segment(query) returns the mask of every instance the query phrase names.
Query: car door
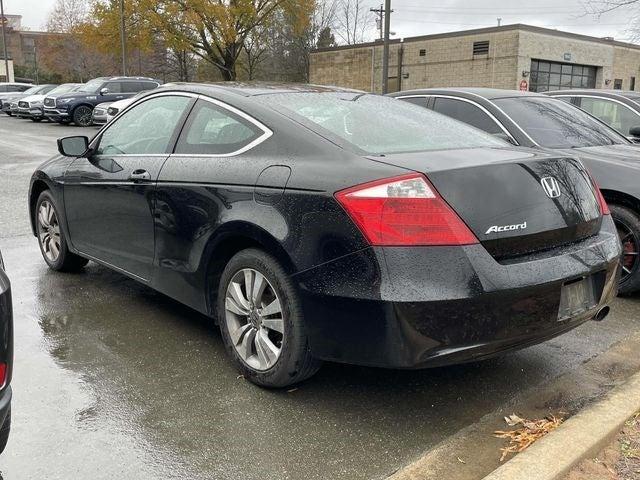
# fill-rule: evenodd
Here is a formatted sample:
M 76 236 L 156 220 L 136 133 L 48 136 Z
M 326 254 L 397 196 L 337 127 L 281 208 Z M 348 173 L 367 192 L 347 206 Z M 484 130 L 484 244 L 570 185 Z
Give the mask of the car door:
M 640 115 L 623 103 L 614 100 L 601 98 L 584 96 L 578 98 L 579 102 L 579 107 L 619 132 L 630 139 L 630 128 L 640 126 Z
M 176 93 L 159 95 L 148 98 L 136 105 L 112 123 L 92 142 L 88 158 L 76 158 L 65 174 L 64 199 L 68 225 L 73 246 L 84 254 L 146 281 L 150 280 L 153 272 L 154 246 L 153 193 L 160 171 L 172 148 L 180 128 L 194 100 L 193 95 Z
M 288 167 L 279 165 L 272 155 L 261 154 L 258 146 L 272 135 L 271 130 L 245 113 L 215 100 L 204 97 L 198 101 L 189 115 L 172 154 L 165 164 L 158 180 L 156 195 L 156 262 L 163 271 L 156 278 L 155 288 L 203 312 L 200 272 L 201 261 L 211 236 L 223 224 L 230 225 L 238 212 L 244 212 L 246 217 L 255 216 L 257 225 L 266 215 L 256 201 L 277 202 L 275 196 L 283 193 L 291 171 Z M 265 183 L 269 188 L 260 188 Z

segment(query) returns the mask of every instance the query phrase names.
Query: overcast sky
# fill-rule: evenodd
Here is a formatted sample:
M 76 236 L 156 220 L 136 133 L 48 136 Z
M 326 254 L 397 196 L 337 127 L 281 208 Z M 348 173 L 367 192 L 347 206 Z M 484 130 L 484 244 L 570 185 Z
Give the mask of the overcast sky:
M 502 18 L 502 23 L 524 23 L 600 37 L 609 36 L 622 40 L 629 38 L 629 19 L 640 13 L 640 4 L 606 14 L 598 19 L 593 16 L 585 15 L 583 4 L 580 0 L 567 0 L 563 2 L 550 0 L 393 0 L 392 30 L 397 33 L 396 37 L 402 37 L 477 28 L 496 25 L 498 16 Z M 5 13 L 23 15 L 23 25 L 33 30 L 42 29 L 46 22 L 47 15 L 56 0 L 4 0 Z M 366 0 L 372 6 L 379 6 L 380 0 Z M 376 36 L 373 29 L 371 35 Z

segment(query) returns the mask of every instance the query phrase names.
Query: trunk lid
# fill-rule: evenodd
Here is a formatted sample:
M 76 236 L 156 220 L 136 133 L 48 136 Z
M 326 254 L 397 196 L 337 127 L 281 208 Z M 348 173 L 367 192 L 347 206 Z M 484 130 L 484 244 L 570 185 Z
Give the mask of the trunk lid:
M 579 160 L 571 157 L 546 155 L 523 149 L 467 149 L 392 155 L 368 158 L 423 173 L 475 234 L 484 247 L 498 260 L 548 249 L 575 242 L 596 234 L 599 230 L 601 221 L 600 209 L 589 174 Z

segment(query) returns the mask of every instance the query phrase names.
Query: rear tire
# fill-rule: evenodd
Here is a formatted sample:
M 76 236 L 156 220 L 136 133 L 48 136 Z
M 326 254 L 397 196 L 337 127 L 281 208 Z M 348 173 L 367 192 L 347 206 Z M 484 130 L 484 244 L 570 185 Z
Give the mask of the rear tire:
M 82 269 L 88 262 L 88 260 L 73 253 L 68 248 L 68 243 L 64 232 L 59 222 L 60 216 L 57 204 L 53 196 L 48 189 L 40 194 L 33 214 L 40 248 L 43 258 L 50 268 L 57 271 L 73 272 Z
M 619 205 L 613 204 L 609 205 L 612 217 L 616 226 L 622 242 L 623 252 L 621 263 L 622 271 L 622 275 L 619 287 L 619 294 L 626 295 L 633 293 L 640 289 L 640 215 L 632 209 Z
M 74 109 L 72 116 L 74 123 L 78 126 L 87 127 L 92 125 L 92 116 L 93 110 L 91 107 L 84 105 L 80 105 Z
M 281 388 L 303 381 L 317 372 L 322 363 L 310 353 L 299 294 L 295 286 L 284 269 L 274 257 L 258 249 L 246 249 L 231 258 L 223 272 L 218 287 L 218 319 L 224 344 L 236 367 L 245 379 L 264 387 Z M 247 284 L 251 290 L 259 293 L 248 292 Z M 239 302 L 232 301 L 240 295 Z M 248 274 L 251 280 L 245 283 Z

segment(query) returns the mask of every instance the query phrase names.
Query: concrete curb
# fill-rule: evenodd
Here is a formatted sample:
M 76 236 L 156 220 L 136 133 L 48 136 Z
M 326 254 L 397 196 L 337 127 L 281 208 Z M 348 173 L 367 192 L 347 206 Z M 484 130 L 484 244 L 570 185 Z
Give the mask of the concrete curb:
M 484 480 L 559 480 L 565 477 L 572 468 L 585 459 L 591 458 L 608 445 L 622 428 L 627 420 L 640 410 L 640 373 L 636 373 L 626 382 L 612 391 L 602 400 L 571 417 L 560 427 L 485 477 Z

